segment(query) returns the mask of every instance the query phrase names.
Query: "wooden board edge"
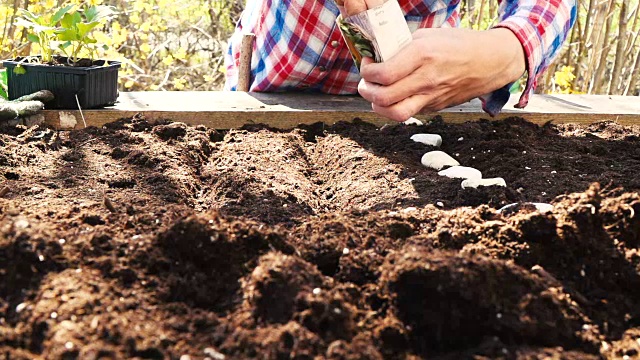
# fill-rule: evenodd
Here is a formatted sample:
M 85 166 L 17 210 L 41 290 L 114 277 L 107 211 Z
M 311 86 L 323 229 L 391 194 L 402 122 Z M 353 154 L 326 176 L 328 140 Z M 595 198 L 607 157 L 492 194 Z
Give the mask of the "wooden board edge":
M 222 129 L 239 128 L 246 124 L 265 124 L 272 127 L 286 129 L 295 127 L 301 124 L 310 124 L 318 122 L 323 122 L 330 125 L 342 121 L 351 121 L 357 118 L 379 126 L 396 123 L 371 112 L 335 111 L 224 111 L 149 111 L 103 110 L 68 111 L 60 110 L 47 110 L 43 111 L 45 123 L 59 130 L 81 129 L 87 126 L 99 127 L 122 118 L 131 118 L 135 116 L 142 116 L 149 121 L 168 120 L 181 122 L 191 125 L 203 125 L 211 128 Z M 504 112 L 493 118 L 483 112 L 444 112 L 421 114 L 415 117 L 426 122 L 436 116 L 442 117 L 443 121 L 450 123 L 461 123 L 483 119 L 490 120 L 502 120 L 513 117 L 520 117 L 535 124 L 542 125 L 548 122 L 559 123 L 566 123 L 589 124 L 601 121 L 614 121 L 622 125 L 640 125 L 640 114 L 550 113 Z

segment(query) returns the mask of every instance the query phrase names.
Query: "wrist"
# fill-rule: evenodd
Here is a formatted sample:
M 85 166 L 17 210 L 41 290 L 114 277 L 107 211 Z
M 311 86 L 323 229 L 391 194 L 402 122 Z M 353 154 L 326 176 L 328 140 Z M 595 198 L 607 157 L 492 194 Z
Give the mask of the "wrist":
M 482 32 L 485 37 L 483 44 L 493 44 L 486 48 L 489 52 L 489 56 L 492 60 L 487 64 L 496 64 L 495 68 L 498 73 L 496 75 L 500 80 L 501 86 L 511 83 L 522 77 L 526 69 L 526 56 L 521 43 L 512 31 L 506 28 L 495 28 Z

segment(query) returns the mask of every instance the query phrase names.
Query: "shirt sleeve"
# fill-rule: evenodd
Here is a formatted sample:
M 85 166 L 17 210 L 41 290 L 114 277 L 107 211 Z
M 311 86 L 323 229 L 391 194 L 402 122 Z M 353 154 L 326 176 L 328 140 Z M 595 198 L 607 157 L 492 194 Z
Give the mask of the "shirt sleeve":
M 548 67 L 551 62 L 558 54 L 572 27 L 576 20 L 577 12 L 576 0 L 502 0 L 500 6 L 500 21 L 495 27 L 509 28 L 521 42 L 526 58 L 526 68 L 528 77 L 525 88 L 516 107 L 521 108 L 526 106 L 530 96 L 537 85 L 537 79 Z

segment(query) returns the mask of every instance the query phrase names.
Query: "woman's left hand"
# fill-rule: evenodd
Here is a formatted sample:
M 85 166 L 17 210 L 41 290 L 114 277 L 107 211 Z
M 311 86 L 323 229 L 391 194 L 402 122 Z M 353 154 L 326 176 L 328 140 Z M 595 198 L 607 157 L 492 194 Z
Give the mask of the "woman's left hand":
M 436 111 L 465 102 L 498 89 L 520 78 L 525 70 L 525 60 L 524 51 L 518 39 L 509 29 L 497 28 L 485 31 L 478 31 L 455 28 L 430 28 L 417 30 L 413 35 L 413 40 L 391 59 L 383 63 L 375 63 L 369 58 L 363 59 L 360 71 L 362 79 L 359 85 L 359 92 L 364 98 L 372 103 L 373 110 L 386 117 L 401 122 L 422 111 Z

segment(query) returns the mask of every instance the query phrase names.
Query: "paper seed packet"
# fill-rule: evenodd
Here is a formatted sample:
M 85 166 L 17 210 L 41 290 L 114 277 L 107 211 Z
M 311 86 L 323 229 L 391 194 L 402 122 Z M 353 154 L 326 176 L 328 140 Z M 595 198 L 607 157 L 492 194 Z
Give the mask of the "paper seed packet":
M 389 59 L 412 40 L 412 35 L 397 0 L 387 0 L 382 5 L 345 18 L 339 15 L 336 21 L 356 65 L 359 70 L 362 57 L 371 57 L 377 62 L 383 62 Z

